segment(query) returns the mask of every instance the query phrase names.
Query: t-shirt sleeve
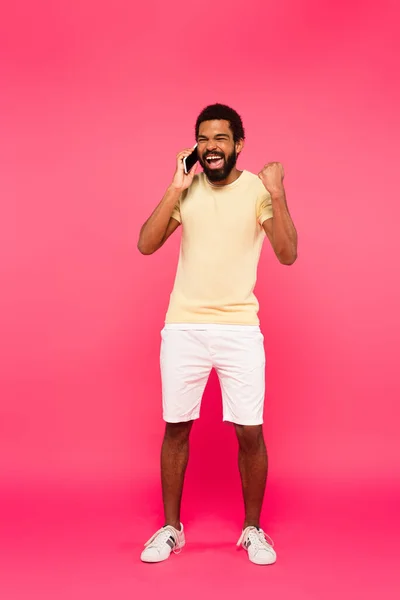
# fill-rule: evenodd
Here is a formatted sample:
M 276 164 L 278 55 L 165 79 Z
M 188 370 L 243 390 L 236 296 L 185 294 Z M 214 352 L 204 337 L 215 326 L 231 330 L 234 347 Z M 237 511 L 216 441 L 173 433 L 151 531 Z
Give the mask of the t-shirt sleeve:
M 273 213 L 271 196 L 267 190 L 264 190 L 258 199 L 257 206 L 257 219 L 260 225 L 261 225 L 267 220 L 273 217 Z
M 181 222 L 181 218 L 180 203 L 180 199 L 176 204 L 171 215 L 171 217 L 178 221 L 180 224 Z
M 176 204 L 171 215 L 171 217 L 178 221 L 180 223 L 182 223 L 181 206 L 181 204 L 184 199 L 187 195 L 188 191 L 188 189 L 187 189 L 183 191 Z

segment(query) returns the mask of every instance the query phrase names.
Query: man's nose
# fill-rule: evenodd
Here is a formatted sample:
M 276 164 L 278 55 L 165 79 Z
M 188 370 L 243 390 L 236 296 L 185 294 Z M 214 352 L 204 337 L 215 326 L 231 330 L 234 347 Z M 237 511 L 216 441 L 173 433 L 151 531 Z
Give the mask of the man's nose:
M 214 150 L 215 150 L 216 146 L 216 142 L 212 140 L 209 140 L 207 143 L 207 151 Z

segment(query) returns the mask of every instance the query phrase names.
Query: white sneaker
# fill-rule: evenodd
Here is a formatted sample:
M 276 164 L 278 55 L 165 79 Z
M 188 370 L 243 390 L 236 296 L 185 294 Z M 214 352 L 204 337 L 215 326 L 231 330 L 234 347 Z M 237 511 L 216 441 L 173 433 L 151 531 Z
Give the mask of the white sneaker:
M 249 526 L 243 531 L 237 545 L 239 547 L 241 546 L 247 550 L 250 562 L 260 565 L 269 565 L 276 562 L 276 553 L 273 547 L 273 541 L 265 534 L 263 530 L 253 526 Z
M 172 551 L 176 554 L 180 553 L 185 544 L 184 528 L 181 523 L 181 531 L 179 531 L 173 527 L 168 525 L 158 530 L 145 545 L 145 549 L 141 555 L 141 561 L 149 563 L 155 563 L 164 561 L 168 559 Z

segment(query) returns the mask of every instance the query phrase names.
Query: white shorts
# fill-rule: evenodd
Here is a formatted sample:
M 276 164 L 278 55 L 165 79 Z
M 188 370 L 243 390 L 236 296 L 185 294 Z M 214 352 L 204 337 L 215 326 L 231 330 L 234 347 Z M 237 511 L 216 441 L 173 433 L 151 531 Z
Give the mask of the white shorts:
M 258 326 L 208 326 L 202 330 L 192 325 L 183 330 L 182 325 L 166 325 L 161 333 L 162 337 L 160 361 L 162 381 L 163 417 L 166 422 L 173 423 L 186 422 L 199 418 L 202 396 L 212 368 L 216 370 L 221 385 L 223 408 L 223 420 L 242 425 L 258 425 L 263 423 L 263 414 L 265 391 L 265 363 L 264 338 Z

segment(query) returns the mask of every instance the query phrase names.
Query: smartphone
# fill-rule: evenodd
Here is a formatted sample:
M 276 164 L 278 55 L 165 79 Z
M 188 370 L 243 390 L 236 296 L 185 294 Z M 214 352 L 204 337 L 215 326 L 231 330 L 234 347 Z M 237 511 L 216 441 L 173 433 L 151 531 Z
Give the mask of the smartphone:
M 187 157 L 185 157 L 183 161 L 185 174 L 188 174 L 192 168 L 196 163 L 198 160 L 197 148 L 197 144 L 196 144 L 191 154 Z

